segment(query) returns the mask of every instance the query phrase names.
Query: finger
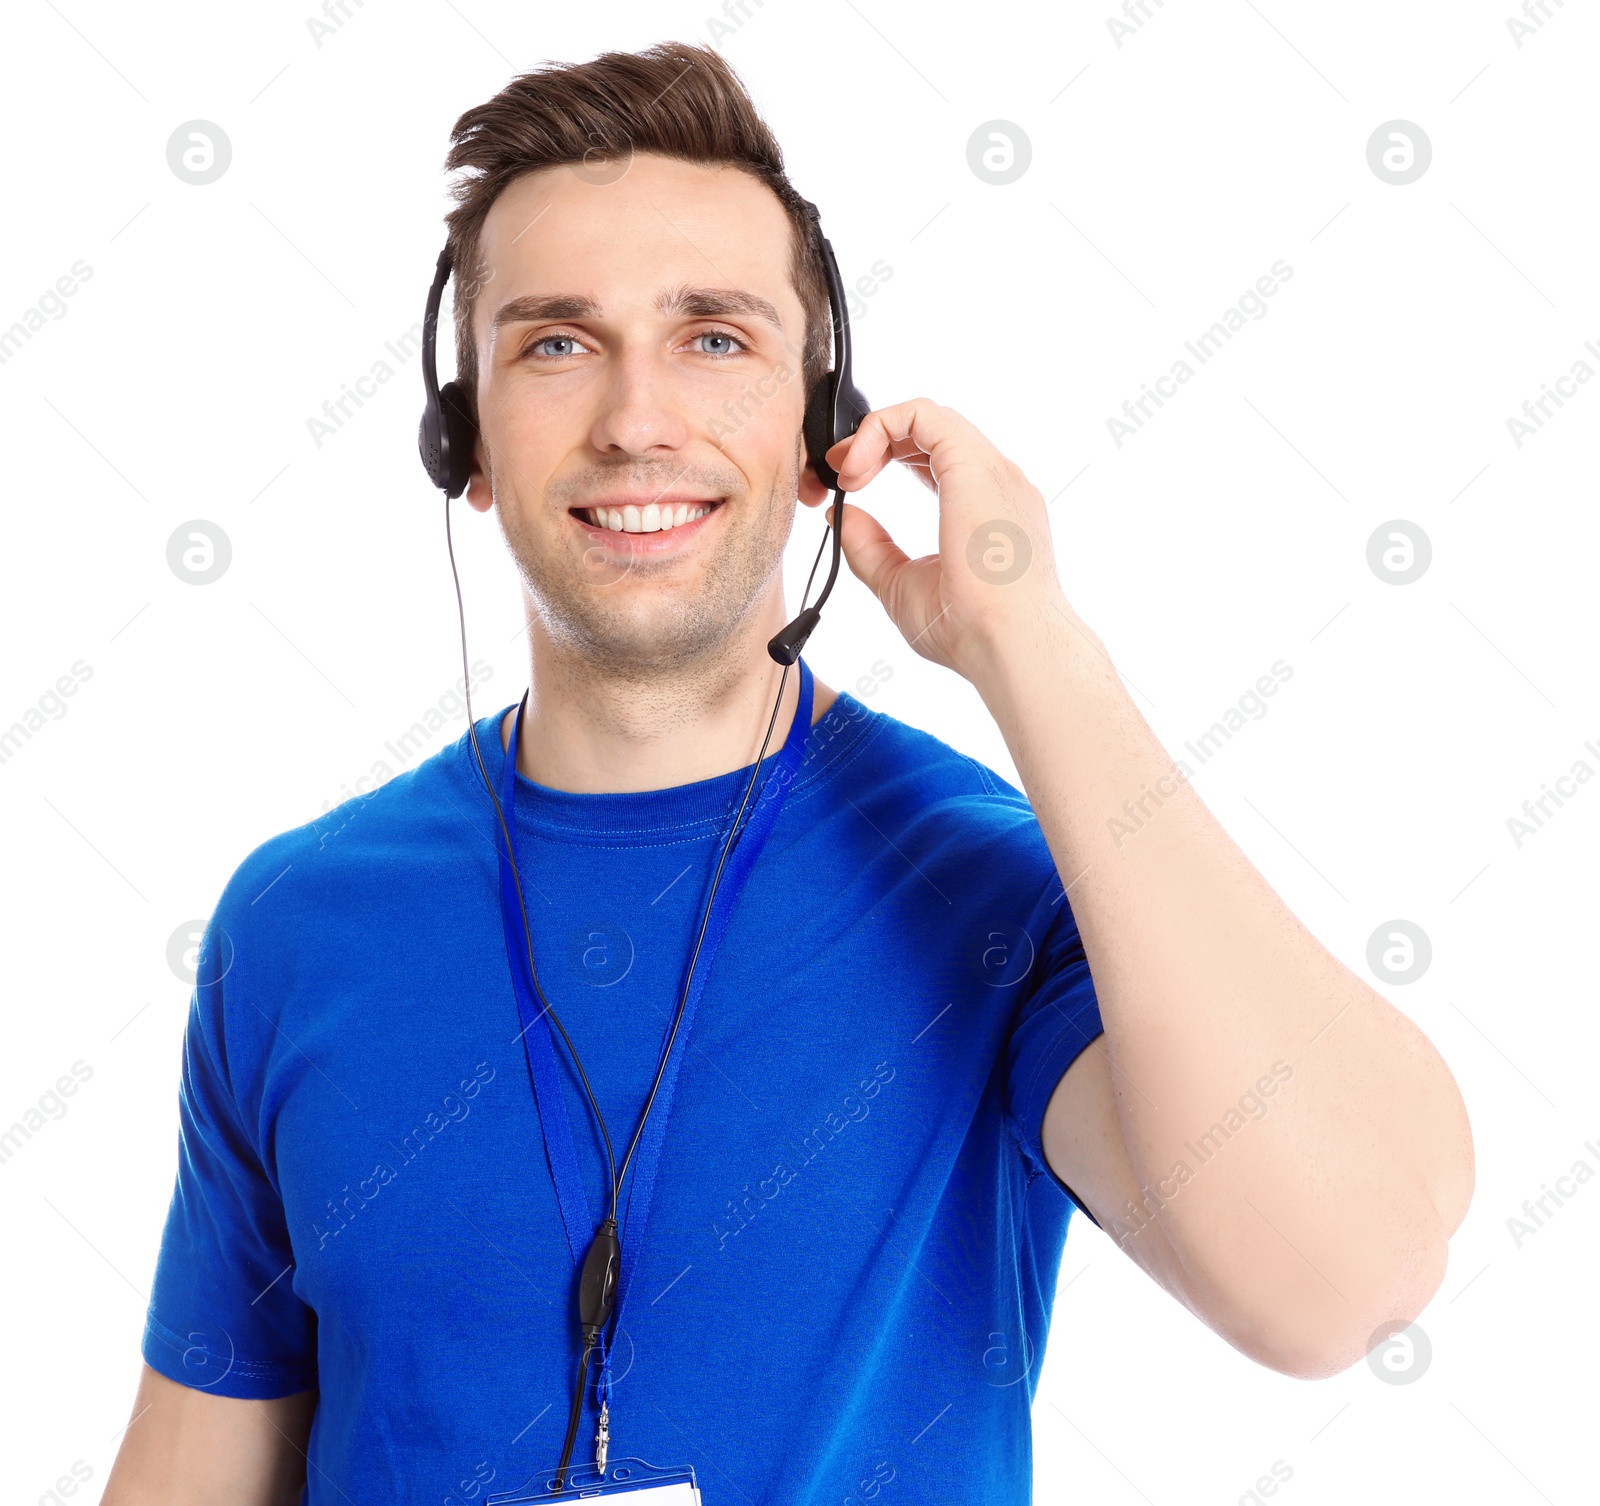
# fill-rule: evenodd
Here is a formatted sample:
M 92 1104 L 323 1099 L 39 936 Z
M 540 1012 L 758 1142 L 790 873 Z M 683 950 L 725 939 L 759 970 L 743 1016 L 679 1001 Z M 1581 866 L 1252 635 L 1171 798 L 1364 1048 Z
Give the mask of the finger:
M 852 572 L 886 605 L 896 575 L 907 565 L 908 557 L 894 542 L 887 530 L 871 515 L 853 503 L 845 506 L 841 531 L 841 549 Z M 831 523 L 833 508 L 831 504 L 828 510 Z
M 899 462 L 911 470 L 923 484 L 936 491 L 937 484 L 932 475 L 931 458 L 913 438 L 889 440 L 882 454 L 873 462 L 869 463 L 863 450 L 846 449 L 841 466 L 834 467 L 839 474 L 841 490 L 860 491 L 892 462 Z M 857 436 L 850 436 L 842 445 L 848 445 Z
M 903 460 L 915 469 L 925 468 L 936 490 L 951 470 L 963 465 L 984 464 L 983 457 L 994 452 L 985 437 L 961 415 L 922 397 L 869 413 L 856 432 L 827 451 L 827 461 L 838 471 L 843 489 L 858 490 L 876 477 L 892 459 Z

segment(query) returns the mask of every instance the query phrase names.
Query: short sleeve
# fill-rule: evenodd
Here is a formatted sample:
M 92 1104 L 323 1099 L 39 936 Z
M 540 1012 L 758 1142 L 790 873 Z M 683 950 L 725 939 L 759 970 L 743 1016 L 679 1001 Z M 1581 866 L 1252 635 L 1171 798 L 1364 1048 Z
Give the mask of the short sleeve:
M 1049 1167 L 1042 1143 L 1042 1125 L 1051 1097 L 1063 1074 L 1103 1029 L 1097 999 L 1085 952 L 1065 893 L 1041 903 L 1040 924 L 1029 928 L 1035 934 L 1044 931 L 1028 981 L 1029 992 L 1020 1002 L 1008 1049 L 1007 1080 L 1009 1110 L 1025 1155 L 1095 1223 L 1092 1213 Z
M 241 986 L 232 942 L 214 915 L 200 946 L 198 976 L 184 1039 L 179 1111 L 180 1137 L 176 1184 L 163 1235 L 142 1346 L 143 1358 L 154 1370 L 181 1384 L 235 1398 L 275 1398 L 317 1388 L 314 1315 L 292 1290 L 293 1255 L 281 1199 L 238 1106 L 230 1071 L 253 1058 L 248 1037 L 230 1042 L 228 996 Z

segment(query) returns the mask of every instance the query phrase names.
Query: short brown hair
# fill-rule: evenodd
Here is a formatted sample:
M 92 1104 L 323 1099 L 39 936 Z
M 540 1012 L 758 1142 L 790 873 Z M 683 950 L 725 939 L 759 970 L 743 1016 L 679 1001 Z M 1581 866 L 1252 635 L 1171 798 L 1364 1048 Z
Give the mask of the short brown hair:
M 456 284 L 457 377 L 475 411 L 478 368 L 471 327 L 474 298 L 485 274 L 479 264 L 479 235 L 494 200 L 517 177 L 545 167 L 629 158 L 635 152 L 649 152 L 697 164 L 733 166 L 749 173 L 775 193 L 792 226 L 790 275 L 805 317 L 801 368 L 808 397 L 828 368 L 832 333 L 820 231 L 785 173 L 781 149 L 733 68 L 713 48 L 665 41 L 639 53 L 609 52 L 587 63 L 554 65 L 516 77 L 492 99 L 460 115 L 452 131 L 447 170 L 464 174 L 450 188 L 458 206 L 446 216 Z

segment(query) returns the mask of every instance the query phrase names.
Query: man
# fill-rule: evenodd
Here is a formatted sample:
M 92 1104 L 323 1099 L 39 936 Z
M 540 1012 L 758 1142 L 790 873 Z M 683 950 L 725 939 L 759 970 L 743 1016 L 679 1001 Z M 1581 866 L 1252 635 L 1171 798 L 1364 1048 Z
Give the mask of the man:
M 1026 1501 L 1031 1482 L 1030 1411 L 1069 1214 L 1075 1202 L 1156 1280 L 1238 1349 L 1285 1374 L 1322 1377 L 1359 1360 L 1382 1325 L 1412 1320 L 1436 1290 L 1473 1185 L 1470 1131 L 1451 1074 L 1424 1036 L 1311 938 L 1218 826 L 1139 716 L 1098 639 L 1060 592 L 1041 493 L 964 418 L 923 398 L 879 408 L 826 456 L 853 495 L 898 460 L 931 488 L 940 553 L 911 561 L 854 502 L 843 511 L 845 557 L 917 652 L 969 679 L 1003 731 L 1027 792 L 865 703 L 892 665 L 864 666 L 854 695 L 788 674 L 773 737 L 799 758 L 759 792 L 781 802 L 706 975 L 662 1129 L 653 1195 L 623 1223 L 625 1283 L 600 1382 L 574 1385 L 576 1272 L 654 1078 L 725 832 L 748 784 L 781 678 L 765 643 L 788 619 L 779 569 L 795 506 L 828 498 L 800 438 L 805 394 L 823 372 L 829 334 L 818 244 L 772 140 L 727 64 L 707 49 L 667 45 L 519 78 L 455 128 L 458 367 L 478 425 L 468 501 L 496 513 L 525 585 L 532 690 L 447 751 L 247 857 L 214 912 L 185 1043 L 179 1176 L 155 1283 L 135 1414 L 105 1496 L 108 1504 L 317 1502 L 468 1501 L 549 1478 L 571 1413 L 585 1464 L 606 1401 L 613 1456 L 693 1468 L 708 1502 Z M 486 785 L 506 791 L 540 986 L 561 1031 L 520 1020 L 511 980 L 518 953 L 497 901 L 499 823 Z M 536 1086 L 543 1037 L 555 1041 L 556 1091 Z

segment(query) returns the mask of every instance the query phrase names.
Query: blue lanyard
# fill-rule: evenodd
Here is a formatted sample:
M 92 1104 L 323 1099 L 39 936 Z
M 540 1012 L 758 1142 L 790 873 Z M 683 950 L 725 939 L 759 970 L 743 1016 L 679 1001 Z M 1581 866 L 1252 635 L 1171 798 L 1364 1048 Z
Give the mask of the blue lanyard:
M 742 827 L 724 867 L 680 1023 L 654 1105 L 637 1148 L 622 1216 L 621 1262 L 612 1324 L 602 1340 L 600 1397 L 609 1403 L 611 1334 L 620 1331 L 622 1309 L 648 1221 L 654 1184 L 679 1069 L 687 1049 L 695 1010 L 738 897 L 768 837 L 799 766 L 812 719 L 813 683 L 811 672 L 802 657 L 798 706 L 789 733 L 769 775 L 758 775 Z M 522 912 L 510 859 L 503 842 L 498 841 L 500 904 L 506 945 L 537 1112 L 566 1235 L 575 1265 L 580 1268 L 596 1227 L 578 1167 L 555 1048 L 545 1011 L 537 1007 L 524 937 Z M 515 841 L 516 764 L 523 707 L 518 708 L 503 766 L 499 801 Z

